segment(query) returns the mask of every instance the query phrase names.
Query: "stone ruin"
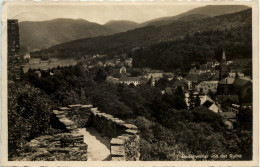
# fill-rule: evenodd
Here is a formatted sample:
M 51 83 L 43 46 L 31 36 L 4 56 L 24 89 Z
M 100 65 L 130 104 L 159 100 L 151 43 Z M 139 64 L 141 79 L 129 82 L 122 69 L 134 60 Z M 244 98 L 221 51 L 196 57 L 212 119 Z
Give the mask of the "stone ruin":
M 140 156 L 140 143 L 139 130 L 135 125 L 129 124 L 117 118 L 114 118 L 112 115 L 100 112 L 97 108 L 95 108 L 91 105 L 83 105 L 77 104 L 75 105 L 70 105 L 67 107 L 61 107 L 57 110 L 53 110 L 54 116 L 52 122 L 54 128 L 60 129 L 64 132 L 56 134 L 52 136 L 48 135 L 38 137 L 32 140 L 25 145 L 25 152 L 19 160 L 30 161 L 44 160 L 51 161 L 87 161 L 87 150 L 88 146 L 84 142 L 84 136 L 78 133 L 78 128 L 82 128 L 87 126 L 91 126 L 93 127 L 102 134 L 110 138 L 111 138 L 110 145 L 110 153 L 113 161 L 138 161 Z
M 70 124 L 71 122 L 65 119 L 59 119 L 60 122 L 64 122 L 69 127 L 71 131 L 77 130 L 73 128 L 76 126 L 82 128 L 88 126 L 94 127 L 98 131 L 104 136 L 111 138 L 110 145 L 110 150 L 112 161 L 138 161 L 140 156 L 140 143 L 139 130 L 135 125 L 129 124 L 117 118 L 114 118 L 112 115 L 100 112 L 97 107 L 95 108 L 91 105 L 84 105 L 76 104 L 74 105 L 69 105 L 68 107 L 64 107 L 60 108 L 61 111 L 65 111 L 66 115 L 68 119 L 76 123 L 74 124 Z M 55 111 L 58 118 L 62 113 Z
M 105 113 L 101 113 L 97 108 L 91 108 L 91 125 L 97 129 L 99 131 L 110 137 L 112 137 L 110 144 L 110 149 L 111 153 L 112 161 L 138 161 L 140 156 L 140 141 L 139 132 L 136 126 L 134 125 L 125 123 L 124 121 L 117 118 L 115 118 L 111 115 Z
M 73 121 L 69 120 L 66 116 L 70 109 L 62 107 L 58 110 L 53 110 L 54 115 L 56 124 L 55 126 L 64 131 L 63 133 L 59 133 L 52 136 L 48 135 L 38 137 L 32 140 L 25 145 L 25 153 L 21 154 L 23 158 L 19 160 L 28 161 L 38 161 L 42 160 L 53 161 L 87 161 L 87 150 L 88 146 L 84 142 L 84 136 L 78 133 L 78 128 Z

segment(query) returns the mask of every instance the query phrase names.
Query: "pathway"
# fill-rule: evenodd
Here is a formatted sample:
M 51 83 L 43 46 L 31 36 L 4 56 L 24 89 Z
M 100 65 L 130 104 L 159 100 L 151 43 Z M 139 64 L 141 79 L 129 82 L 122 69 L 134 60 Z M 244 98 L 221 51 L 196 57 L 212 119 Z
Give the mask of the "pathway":
M 101 137 L 101 135 L 95 128 L 91 127 L 86 127 L 88 128 L 80 128 L 79 131 L 83 136 L 84 134 L 84 141 L 88 146 L 87 154 L 88 158 L 88 161 L 107 161 L 111 160 L 110 151 L 110 139 L 107 139 L 103 137 Z

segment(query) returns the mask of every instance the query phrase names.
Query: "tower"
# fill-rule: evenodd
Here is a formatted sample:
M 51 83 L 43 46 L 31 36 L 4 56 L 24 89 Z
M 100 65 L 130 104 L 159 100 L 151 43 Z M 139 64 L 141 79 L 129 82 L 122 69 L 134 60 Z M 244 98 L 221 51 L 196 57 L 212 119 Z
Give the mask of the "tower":
M 222 61 L 221 65 L 226 65 L 226 60 L 225 51 L 223 51 L 222 57 Z
M 20 46 L 20 42 L 19 29 L 18 20 L 8 20 L 7 25 L 7 31 L 8 39 L 7 37 L 8 49 L 8 79 L 15 80 L 20 80 L 21 70 L 21 65 Z
M 221 80 L 227 76 L 228 74 L 228 70 L 227 66 L 226 59 L 225 51 L 223 51 L 222 56 L 221 67 L 220 65 L 219 79 Z
M 8 20 L 8 58 L 11 58 L 15 56 L 16 55 L 20 55 L 20 42 L 19 29 L 18 20 Z

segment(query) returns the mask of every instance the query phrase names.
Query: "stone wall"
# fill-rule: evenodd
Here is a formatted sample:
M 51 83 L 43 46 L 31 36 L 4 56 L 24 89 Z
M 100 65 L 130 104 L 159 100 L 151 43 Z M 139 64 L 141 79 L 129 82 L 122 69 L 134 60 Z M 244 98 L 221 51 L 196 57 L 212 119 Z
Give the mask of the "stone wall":
M 112 138 L 110 144 L 111 156 L 113 161 L 138 161 L 140 156 L 140 143 L 139 130 L 135 125 L 129 124 L 117 118 L 114 118 L 112 115 L 100 112 L 97 108 L 95 108 L 91 105 L 84 105 L 77 104 L 73 105 L 69 105 L 68 107 L 62 107 L 57 110 L 53 111 L 58 118 L 60 123 L 61 121 L 67 130 L 72 133 L 77 133 L 77 127 L 81 127 L 91 126 L 98 130 L 102 135 L 107 137 Z
M 47 135 L 38 137 L 32 140 L 25 145 L 25 152 L 21 155 L 21 159 L 19 160 L 26 161 L 42 161 L 40 160 L 49 161 L 87 161 L 87 145 L 84 143 L 83 136 L 76 133 L 61 133 L 51 136 Z
M 112 138 L 110 143 L 111 145 L 111 156 L 113 161 L 138 161 L 140 156 L 140 141 L 139 132 L 136 126 L 134 125 L 125 123 L 124 121 L 117 118 L 115 118 L 111 115 L 104 113 L 100 112 L 97 108 L 91 108 L 92 118 L 91 125 L 97 129 L 99 131 L 107 136 Z
M 59 133 L 52 136 L 48 135 L 42 136 L 35 138 L 26 144 L 24 153 L 19 158 L 15 160 L 32 161 L 46 160 L 49 161 L 87 161 L 87 144 L 84 143 L 84 136 L 78 133 L 78 128 L 76 124 L 72 121 L 66 117 L 69 113 L 74 111 L 78 106 L 72 106 L 68 108 L 66 107 L 62 107 L 57 110 L 53 110 L 53 114 L 52 122 L 54 127 L 61 129 L 64 133 Z

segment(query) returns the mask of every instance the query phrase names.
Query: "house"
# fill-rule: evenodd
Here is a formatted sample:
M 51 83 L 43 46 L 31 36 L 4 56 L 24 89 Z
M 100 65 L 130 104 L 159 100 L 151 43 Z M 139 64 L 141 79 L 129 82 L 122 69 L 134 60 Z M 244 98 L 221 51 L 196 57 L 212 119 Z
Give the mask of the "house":
M 239 111 L 240 105 L 236 104 L 231 104 L 231 106 L 228 106 L 226 107 L 228 112 L 233 112 L 237 114 Z
M 227 77 L 225 78 L 220 81 L 219 80 L 218 87 L 218 94 L 223 94 L 227 95 L 230 94 L 234 94 L 234 91 L 233 84 L 235 80 L 235 78 L 231 77 Z
M 232 101 L 230 102 L 234 103 L 238 104 L 239 103 L 239 99 L 238 95 L 217 95 L 216 98 L 217 102 L 220 104 L 227 102 L 228 101 Z
M 103 64 L 100 60 L 97 64 L 97 66 L 103 66 Z
M 236 113 L 232 112 L 223 112 L 218 114 L 221 115 L 224 119 L 224 123 L 227 127 L 229 129 L 233 129 L 233 125 L 236 121 Z
M 208 60 L 207 62 L 207 66 L 209 66 L 214 67 L 219 65 L 220 63 L 215 59 L 211 59 L 213 60 Z
M 129 58 L 125 60 L 125 64 L 127 67 L 132 68 L 132 58 Z
M 207 95 L 201 95 L 199 96 L 200 98 L 200 103 L 201 101 L 200 105 L 204 104 L 206 101 L 215 102 Z
M 227 63 L 226 61 L 227 65 L 233 64 L 233 61 L 227 61 Z
M 163 78 L 163 74 L 165 73 L 162 72 L 152 72 L 145 74 L 144 77 L 150 79 L 148 78 L 152 78 L 157 81 L 161 78 Z
M 248 93 L 248 91 L 251 91 L 252 93 L 252 82 L 247 80 L 241 79 L 235 79 L 235 81 L 233 83 L 234 90 L 237 95 L 239 95 L 239 97 L 243 99 Z
M 110 83 L 117 84 L 119 80 L 118 78 L 115 78 L 111 76 L 107 76 L 106 81 L 106 82 Z
M 121 61 L 118 57 L 115 61 L 115 65 L 120 65 Z
M 35 75 L 36 73 L 39 78 L 41 77 L 41 72 L 39 71 L 35 71 Z
M 202 81 L 202 82 L 198 84 L 196 90 L 197 88 L 197 91 L 201 93 L 206 94 L 210 92 L 215 93 L 217 92 L 218 82 L 219 81 Z
M 216 113 L 220 113 L 224 111 L 214 102 L 208 100 L 206 101 L 201 105 Z
M 183 80 L 188 86 L 188 88 L 189 90 L 194 89 L 196 84 L 197 84 L 198 80 L 198 79 L 197 75 L 190 75 L 190 74 L 186 76 L 183 78 Z
M 25 61 L 27 58 L 28 60 L 31 59 L 30 53 L 28 52 L 27 52 L 24 57 Z
M 118 81 L 118 83 L 125 84 L 127 85 L 134 84 L 135 86 L 141 84 L 141 82 L 142 78 L 140 77 L 121 77 Z
M 122 75 L 126 74 L 126 67 L 122 66 L 119 71 L 120 74 Z
M 172 88 L 177 89 L 179 87 L 181 87 L 183 91 L 186 91 L 188 89 L 188 85 L 183 81 L 179 80 L 176 80 L 172 86 Z

